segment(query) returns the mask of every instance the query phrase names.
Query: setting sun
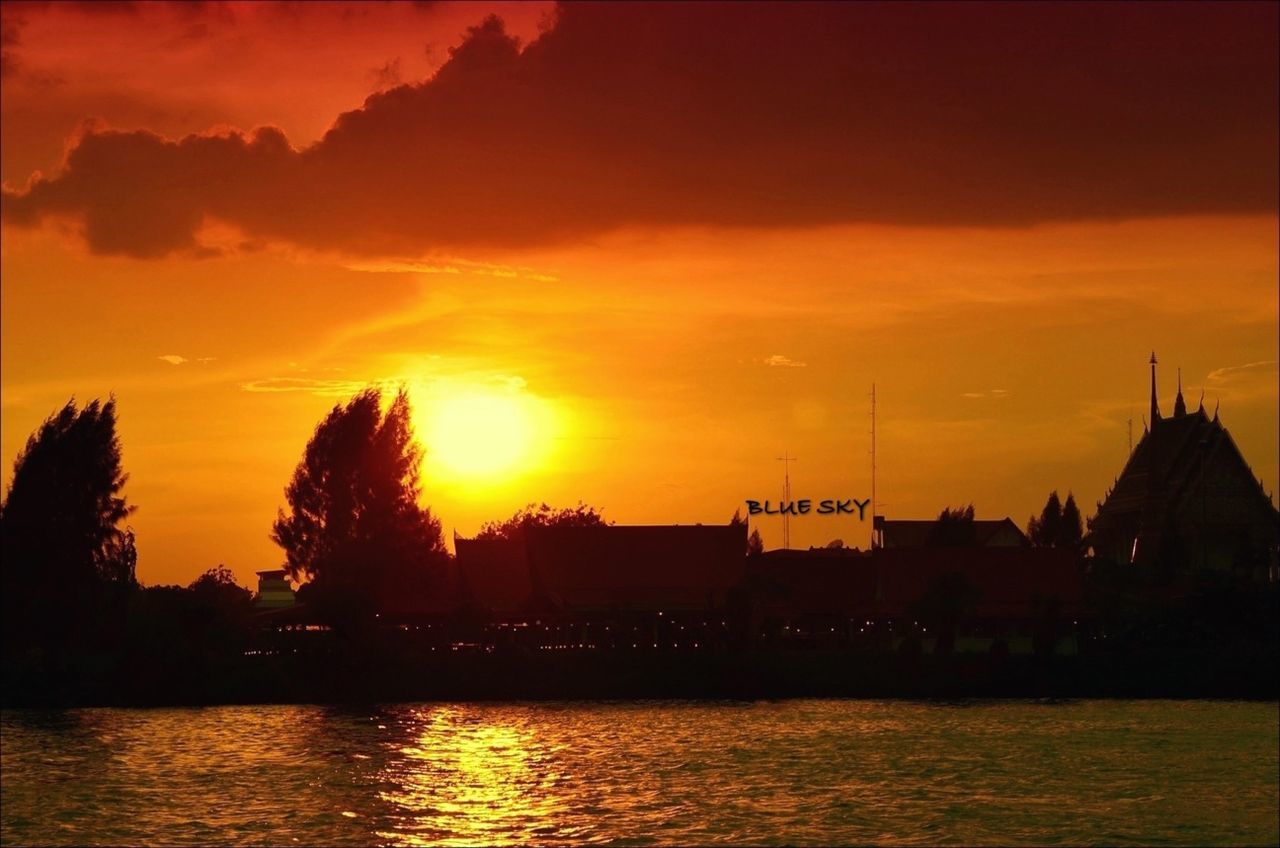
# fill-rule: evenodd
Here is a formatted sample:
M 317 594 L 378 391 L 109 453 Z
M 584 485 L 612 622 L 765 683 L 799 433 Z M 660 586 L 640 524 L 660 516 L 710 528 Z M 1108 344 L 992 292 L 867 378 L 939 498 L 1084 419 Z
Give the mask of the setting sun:
M 456 392 L 438 393 L 421 403 L 419 410 L 419 437 L 426 448 L 426 466 L 454 477 L 481 482 L 508 478 L 529 470 L 548 450 L 552 418 L 544 402 L 525 394 L 484 389 L 464 389 Z

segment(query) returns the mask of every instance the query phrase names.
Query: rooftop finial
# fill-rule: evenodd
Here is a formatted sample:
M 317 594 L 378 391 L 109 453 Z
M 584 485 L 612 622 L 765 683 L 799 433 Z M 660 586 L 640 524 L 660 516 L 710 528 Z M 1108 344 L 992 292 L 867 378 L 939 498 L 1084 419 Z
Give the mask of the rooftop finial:
M 1220 400 L 1217 398 L 1215 398 L 1215 408 L 1213 416 L 1213 420 L 1216 424 L 1219 419 L 1219 408 Z
M 1150 426 L 1154 428 L 1155 422 L 1160 419 L 1160 414 L 1158 405 L 1156 385 L 1156 369 L 1157 359 L 1153 350 L 1150 358 L 1151 374 L 1151 385 L 1150 414 L 1151 422 Z
M 1178 388 L 1175 402 L 1174 417 L 1183 417 L 1186 413 L 1186 407 L 1182 392 L 1181 379 L 1181 370 L 1179 366 L 1178 371 Z

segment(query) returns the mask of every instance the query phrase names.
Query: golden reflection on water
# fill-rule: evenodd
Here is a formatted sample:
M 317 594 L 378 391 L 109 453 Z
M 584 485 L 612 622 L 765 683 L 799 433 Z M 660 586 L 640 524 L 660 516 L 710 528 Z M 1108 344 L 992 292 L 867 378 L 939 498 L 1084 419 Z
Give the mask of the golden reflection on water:
M 1218 702 L 949 703 L 792 701 L 741 703 L 638 702 L 634 703 L 232 707 L 158 710 L 5 711 L 0 717 L 0 844 L 122 845 L 488 845 L 621 842 L 660 844 L 1277 844 L 1277 730 L 1273 704 Z
M 379 796 L 393 807 L 396 829 L 377 834 L 393 843 L 409 845 L 506 845 L 568 835 L 555 824 L 566 803 L 557 790 L 564 778 L 554 770 L 554 750 L 539 739 L 535 727 L 500 720 L 467 708 L 441 707 L 416 711 L 411 720 L 413 742 L 400 748 L 400 756 L 387 763 L 382 778 L 396 788 L 382 791 Z

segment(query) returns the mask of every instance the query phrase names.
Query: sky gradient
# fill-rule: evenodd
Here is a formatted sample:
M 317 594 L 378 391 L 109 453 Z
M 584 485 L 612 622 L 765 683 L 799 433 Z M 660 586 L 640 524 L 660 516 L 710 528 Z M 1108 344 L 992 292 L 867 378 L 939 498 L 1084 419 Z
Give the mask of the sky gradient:
M 423 497 L 449 530 L 466 534 L 530 501 L 594 504 L 619 523 L 723 522 L 746 500 L 779 497 L 783 451 L 790 451 L 795 497 L 869 496 L 869 389 L 878 384 L 878 511 L 909 519 L 973 501 L 980 517 L 1028 518 L 1051 490 L 1072 491 L 1090 515 L 1142 430 L 1151 349 L 1159 355 L 1162 407 L 1171 412 L 1178 366 L 1191 409 L 1203 391 L 1270 492 L 1279 476 L 1277 405 L 1277 28 L 1276 4 L 771 5 L 329 4 L 3 4 L 2 450 L 8 466 L 34 428 L 64 401 L 116 394 L 143 582 L 184 582 L 222 561 L 243 580 L 283 559 L 266 535 L 309 434 L 328 408 L 370 382 L 410 388 L 427 451 Z M 865 547 L 870 527 L 844 518 L 793 519 L 792 546 L 844 541 Z M 468 440 L 513 438 L 512 456 L 483 456 Z M 758 523 L 769 548 L 782 541 L 777 519 Z M 514 429 L 472 427 L 484 415 L 520 422 Z

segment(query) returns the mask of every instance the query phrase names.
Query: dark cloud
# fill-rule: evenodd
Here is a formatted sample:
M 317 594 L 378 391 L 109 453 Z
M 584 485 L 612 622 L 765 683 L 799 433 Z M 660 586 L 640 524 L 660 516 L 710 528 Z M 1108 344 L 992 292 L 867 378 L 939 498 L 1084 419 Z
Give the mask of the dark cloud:
M 382 66 L 371 69 L 369 74 L 374 90 L 379 91 L 400 85 L 403 81 L 401 61 L 398 57 L 387 62 Z
M 21 43 L 21 30 L 25 24 L 25 20 L 8 9 L 0 16 L 0 73 L 9 78 L 20 71 L 21 65 L 14 49 Z
M 82 216 L 92 250 L 152 257 L 191 247 L 206 215 L 234 223 L 256 238 L 370 253 L 479 245 L 524 245 L 580 238 L 625 225 L 801 226 L 863 221 L 905 224 L 1018 226 L 1047 221 L 1190 213 L 1274 212 L 1277 207 L 1277 4 L 610 4 L 566 4 L 551 28 L 524 49 L 492 19 L 470 33 L 432 80 L 376 93 L 310 147 L 295 151 L 278 130 L 171 141 L 146 132 L 92 132 L 79 139 L 61 172 L 4 196 L 5 222 L 30 226 L 56 213 Z

